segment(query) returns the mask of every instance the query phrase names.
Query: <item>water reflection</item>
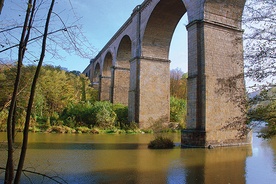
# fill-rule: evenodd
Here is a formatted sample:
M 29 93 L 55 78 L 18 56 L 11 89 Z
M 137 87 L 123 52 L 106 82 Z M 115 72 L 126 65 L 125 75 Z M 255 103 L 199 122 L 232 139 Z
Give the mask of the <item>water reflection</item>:
M 47 143 L 40 142 L 36 143 L 30 143 L 28 146 L 29 149 L 53 149 L 58 150 L 56 149 L 67 150 L 112 150 L 132 150 L 143 149 L 147 149 L 147 144 L 129 143 L 116 143 L 118 144 L 112 143 L 114 144 L 106 143 L 107 144 L 101 143 Z
M 147 149 L 147 144 L 153 137 L 153 135 L 70 135 L 48 134 L 31 134 L 26 161 L 26 168 L 53 176 L 58 176 L 70 183 L 165 183 L 173 184 L 178 183 L 192 184 L 197 183 L 211 184 L 216 183 L 249 183 L 273 183 L 276 177 L 276 139 L 269 141 L 264 141 L 255 137 L 252 146 L 219 148 L 211 149 L 184 149 L 176 148 L 172 150 L 151 150 Z M 6 150 L 2 142 L 0 152 L 0 166 L 5 166 Z M 32 179 L 33 183 L 51 183 L 51 181 L 32 175 Z M 180 135 L 174 134 L 173 136 L 175 142 L 180 141 Z M 4 142 L 4 134 L 0 132 L 0 141 Z M 4 173 L 0 173 L 0 184 L 4 178 Z M 29 183 L 28 178 L 24 178 L 22 183 Z M 17 149 L 15 155 L 19 155 Z

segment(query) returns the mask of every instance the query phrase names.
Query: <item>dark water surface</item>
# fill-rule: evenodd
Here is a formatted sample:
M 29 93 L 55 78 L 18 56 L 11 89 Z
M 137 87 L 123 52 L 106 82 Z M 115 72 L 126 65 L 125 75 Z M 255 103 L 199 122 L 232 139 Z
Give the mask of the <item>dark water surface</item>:
M 53 176 L 62 183 L 81 183 L 85 184 L 94 183 L 139 183 L 146 184 L 150 183 L 189 184 L 244 184 L 267 184 L 276 183 L 276 139 L 267 141 L 254 137 L 252 146 L 218 148 L 212 149 L 181 149 L 178 147 L 172 150 L 151 150 L 147 149 L 148 142 L 153 139 L 154 135 L 95 135 L 81 134 L 77 135 L 71 134 L 53 134 L 30 134 L 25 169 Z M 4 168 L 6 161 L 6 133 L 0 133 L 0 166 Z M 46 178 L 30 174 L 25 174 L 29 177 L 22 175 L 22 183 L 31 183 L 30 180 L 34 183 L 55 183 Z M 180 144 L 180 134 L 168 134 L 174 139 L 175 143 Z M 4 172 L 0 170 L 0 183 L 3 183 L 4 177 Z M 15 152 L 15 157 L 18 158 L 18 148 Z M 21 139 L 21 134 L 17 134 L 17 139 Z

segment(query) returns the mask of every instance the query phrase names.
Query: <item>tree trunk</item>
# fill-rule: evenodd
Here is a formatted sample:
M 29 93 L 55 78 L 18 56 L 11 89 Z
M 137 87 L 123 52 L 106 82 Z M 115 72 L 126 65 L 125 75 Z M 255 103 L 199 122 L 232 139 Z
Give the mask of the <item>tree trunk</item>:
M 24 163 L 27 149 L 28 139 L 28 135 L 29 127 L 31 112 L 35 94 L 37 79 L 38 79 L 42 64 L 43 64 L 44 56 L 45 56 L 46 44 L 48 29 L 51 16 L 51 15 L 55 1 L 56 0 L 52 0 L 48 13 L 46 21 L 43 39 L 41 53 L 39 61 L 33 81 L 31 89 L 31 92 L 28 105 L 25 124 L 23 135 L 24 133 L 22 146 L 21 151 L 21 153 L 17 170 L 14 183 L 17 184 L 20 182 L 20 179 Z
M 4 6 L 4 0 L 0 0 L 0 14 L 1 14 L 3 6 Z
M 16 111 L 15 107 L 16 105 L 17 96 L 21 75 L 21 70 L 23 62 L 23 59 L 27 43 L 26 40 L 25 36 L 28 29 L 27 25 L 28 25 L 31 8 L 31 6 L 28 6 L 27 9 L 23 28 L 20 41 L 18 55 L 18 60 L 17 73 L 14 85 L 14 90 L 12 96 L 7 123 L 7 130 L 8 150 L 8 157 L 6 166 L 5 179 L 5 183 L 12 183 L 14 176 L 14 170 L 13 151 L 13 129 L 14 123 L 13 118 Z M 29 4 L 32 4 L 32 0 L 29 0 Z

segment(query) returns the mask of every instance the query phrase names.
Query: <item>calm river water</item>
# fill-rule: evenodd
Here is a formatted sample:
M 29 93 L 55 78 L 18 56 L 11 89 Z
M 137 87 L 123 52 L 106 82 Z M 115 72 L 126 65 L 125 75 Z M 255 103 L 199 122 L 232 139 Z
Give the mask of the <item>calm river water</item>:
M 219 148 L 211 149 L 181 149 L 178 147 L 172 150 L 151 150 L 147 149 L 148 142 L 153 139 L 154 135 L 95 135 L 81 134 L 77 135 L 71 134 L 38 134 L 30 134 L 29 141 L 29 147 L 26 160 L 25 169 L 42 173 L 52 176 L 56 176 L 61 183 L 81 183 L 85 184 L 94 183 L 134 183 L 149 184 L 156 183 L 160 184 L 164 183 L 175 184 L 220 184 L 268 184 L 275 183 L 276 179 L 276 139 L 266 141 L 254 137 L 252 146 Z M 0 166 L 4 168 L 6 160 L 6 137 L 5 133 L 0 133 Z M 47 179 L 33 175 L 27 174 L 27 175 L 33 183 L 55 183 Z M 178 145 L 180 144 L 180 134 L 170 134 Z M 22 183 L 31 183 L 24 174 L 22 178 Z M 3 183 L 4 176 L 4 172 L 0 170 L 0 183 Z M 15 156 L 18 158 L 18 149 Z M 18 140 L 21 135 L 17 135 Z

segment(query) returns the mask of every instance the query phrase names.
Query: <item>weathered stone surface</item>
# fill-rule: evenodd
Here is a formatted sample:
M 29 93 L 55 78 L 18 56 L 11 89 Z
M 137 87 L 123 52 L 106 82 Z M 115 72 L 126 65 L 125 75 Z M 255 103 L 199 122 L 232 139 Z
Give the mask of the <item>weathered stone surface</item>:
M 122 68 L 114 67 L 113 85 L 111 90 L 114 90 L 112 91 L 111 102 L 114 103 L 120 103 L 127 106 L 128 105 L 128 101 L 129 85 L 130 73 L 129 69 L 125 68 Z
M 100 96 L 100 100 L 103 101 L 110 101 L 110 93 L 111 79 L 110 77 L 106 77 L 102 76 L 100 80 L 100 91 L 99 89 Z

